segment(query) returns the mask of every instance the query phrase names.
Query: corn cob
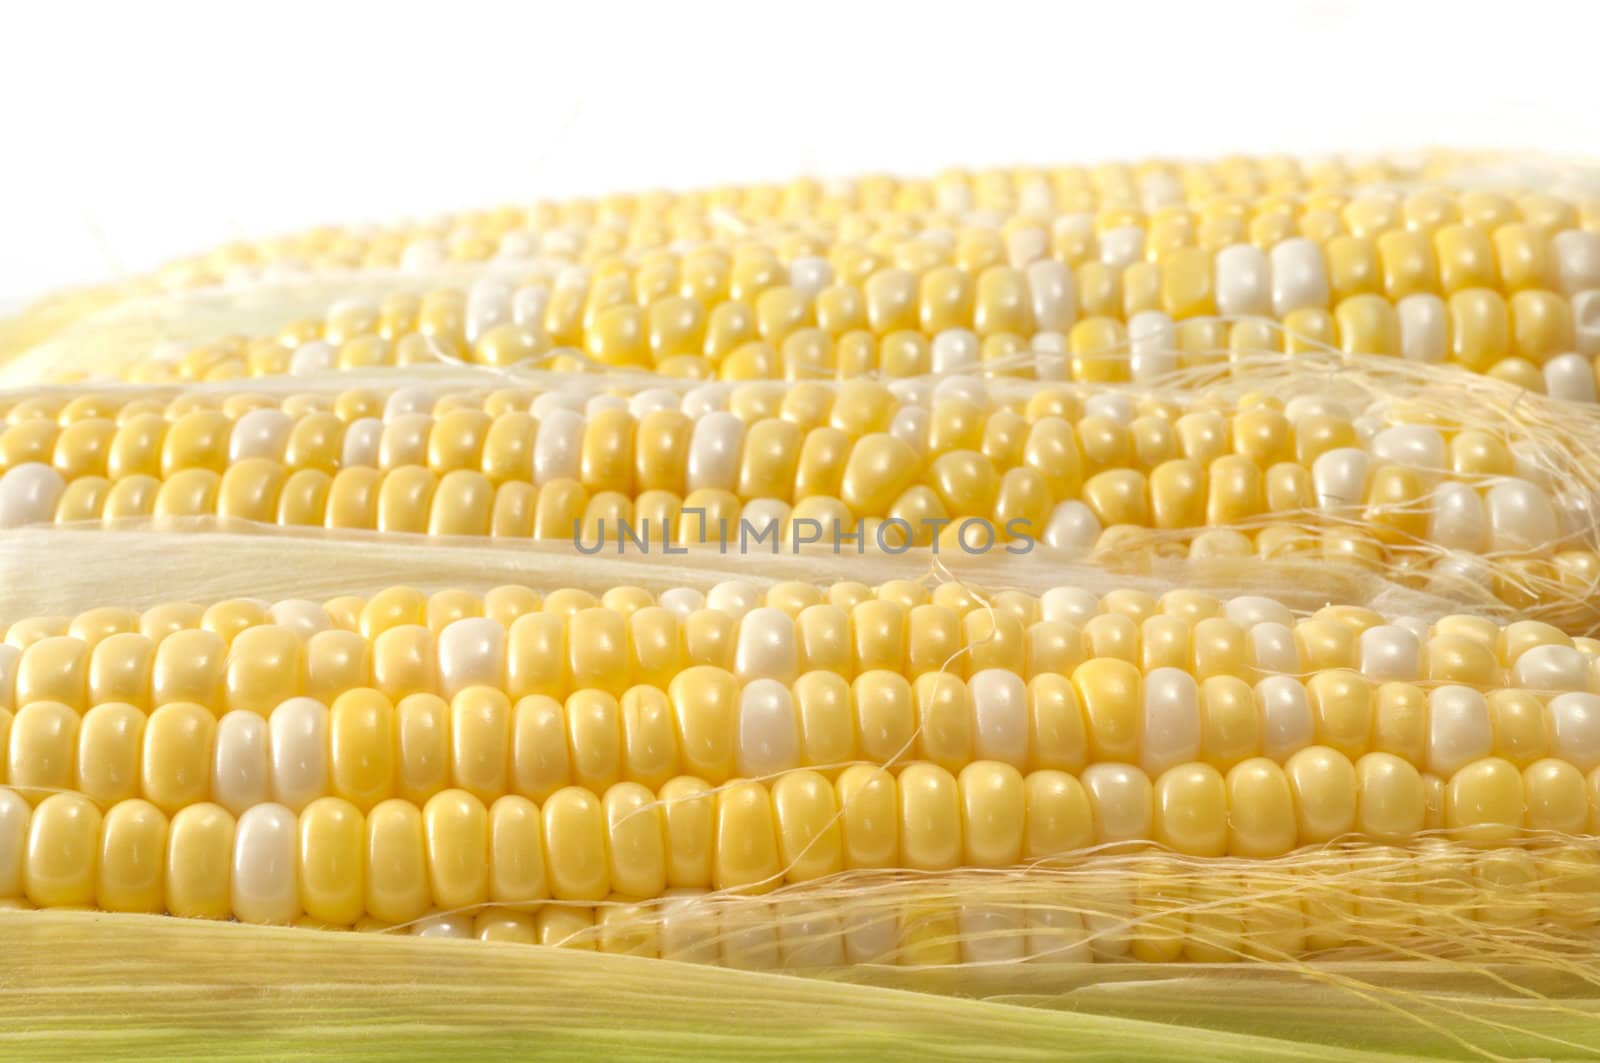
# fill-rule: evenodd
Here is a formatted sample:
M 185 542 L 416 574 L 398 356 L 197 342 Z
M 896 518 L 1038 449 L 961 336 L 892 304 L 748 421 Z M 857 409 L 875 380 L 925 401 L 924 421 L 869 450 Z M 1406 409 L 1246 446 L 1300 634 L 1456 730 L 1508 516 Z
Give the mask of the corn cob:
M 692 665 L 659 687 L 633 686 L 620 697 L 597 685 L 568 695 L 526 694 L 514 707 L 502 681 L 504 628 L 487 617 L 457 616 L 490 606 L 503 619 L 566 615 L 569 623 L 606 608 L 576 592 L 506 588 L 485 596 L 398 590 L 320 608 L 298 602 L 101 611 L 68 621 L 19 621 L 7 638 L 22 644 L 0 801 L 0 889 L 38 906 L 93 904 L 113 909 L 322 924 L 419 923 L 420 933 L 581 942 L 608 935 L 630 950 L 669 931 L 671 904 L 640 909 L 667 891 L 795 886 L 847 871 L 1005 866 L 1073 856 L 1095 846 L 1152 843 L 1190 857 L 1276 858 L 1352 835 L 1379 846 L 1424 846 L 1434 832 L 1504 855 L 1464 856 L 1468 882 L 1549 857 L 1505 847 L 1524 837 L 1586 833 L 1600 819 L 1600 680 L 1593 665 L 1595 643 L 1520 621 L 1503 628 L 1474 617 L 1443 618 L 1428 631 L 1426 680 L 1417 633 L 1353 607 L 1331 607 L 1291 628 L 1285 609 L 1264 599 L 1115 591 L 1100 598 L 1068 588 L 1033 597 L 998 594 L 990 605 L 956 585 L 778 586 L 763 599 L 748 585 L 721 585 L 709 610 L 737 623 L 732 669 Z M 247 640 L 291 645 L 337 633 L 333 617 L 372 633 L 441 624 L 439 671 L 470 684 L 451 698 L 416 692 L 395 703 L 375 689 L 351 688 L 333 701 L 226 680 L 218 669 L 196 686 L 257 698 L 251 706 L 167 701 L 148 716 L 132 703 L 66 704 L 25 694 L 77 673 L 58 655 L 74 637 L 43 634 L 62 626 L 97 639 L 95 653 L 119 640 L 208 634 L 215 650 L 173 654 L 187 664 L 227 659 L 229 678 L 285 673 L 282 653 L 255 661 Z M 905 601 L 979 621 L 976 639 L 930 671 L 907 680 L 903 631 L 884 630 L 905 619 Z M 853 633 L 861 664 L 885 664 L 845 682 L 850 669 L 802 672 L 792 621 L 814 610 L 834 610 L 833 626 Z M 1024 615 L 1079 639 L 1070 676 L 1044 671 L 1025 683 L 1017 644 Z M 696 594 L 669 590 L 656 607 L 643 592 L 618 588 L 634 616 L 697 605 Z M 906 928 L 871 939 L 878 954 L 931 963 Z M 1008 948 L 954 931 L 936 955 Z M 1246 646 L 1274 646 L 1281 668 L 1246 663 Z M 1299 653 L 1355 650 L 1335 667 L 1310 666 Z M 739 914 L 773 941 L 783 920 Z M 566 902 L 607 902 L 597 919 Z
M 924 405 L 877 383 L 818 384 L 580 397 L 502 389 L 486 395 L 352 390 L 336 394 L 189 396 L 166 403 L 108 395 L 17 402 L 0 432 L 0 524 L 210 517 L 255 523 L 467 536 L 551 539 L 614 549 L 721 544 L 753 535 L 775 552 L 852 536 L 858 552 L 933 546 L 947 551 L 1041 546 L 1059 557 L 1146 551 L 1161 556 L 1320 556 L 1425 581 L 1440 559 L 1493 555 L 1486 571 L 1500 597 L 1518 608 L 1547 607 L 1568 627 L 1592 625 L 1583 602 L 1599 568 L 1581 473 L 1558 489 L 1560 453 L 1529 449 L 1526 434 L 1460 426 L 1431 410 L 1396 403 L 1353 419 L 1335 400 L 1247 394 L 1235 403 L 1047 390 L 1008 401 L 975 382 L 949 380 Z
M 1418 164 L 1391 160 L 1303 164 L 1287 158 L 1231 158 L 1212 163 L 1147 163 L 968 173 L 953 170 L 930 180 L 872 176 L 853 181 L 798 180 L 790 184 L 677 193 L 655 192 L 483 211 L 396 227 L 324 227 L 285 239 L 231 244 L 208 256 L 172 266 L 160 279 L 169 287 L 281 279 L 313 272 L 434 268 L 440 264 L 537 255 L 592 265 L 619 254 L 645 252 L 674 244 L 765 240 L 787 259 L 841 240 L 868 246 L 973 219 L 980 225 L 1015 216 L 1048 221 L 1061 214 L 1092 234 L 1149 225 L 1159 247 L 1219 246 L 1243 239 L 1266 242 L 1298 234 L 1324 238 L 1342 234 L 1372 237 L 1399 226 L 1429 231 L 1458 220 L 1489 230 L 1520 220 L 1554 230 L 1565 226 L 1593 228 L 1597 211 L 1590 199 L 1524 191 L 1460 190 L 1452 185 L 1472 169 L 1507 160 L 1439 154 Z
M 652 369 L 670 375 L 730 380 L 985 370 L 1088 381 L 1149 380 L 1179 367 L 1279 351 L 1330 349 L 1453 363 L 1561 397 L 1594 400 L 1593 356 L 1600 352 L 1600 245 L 1594 201 L 1540 193 L 1494 193 L 1423 184 L 1404 193 L 1363 183 L 1383 171 L 1446 178 L 1459 161 L 1442 159 L 1412 170 L 1374 169 L 1359 177 L 1334 166 L 1305 182 L 1292 168 L 1240 159 L 1204 166 L 946 176 L 937 182 L 873 183 L 860 202 L 819 201 L 815 184 L 710 196 L 619 198 L 586 221 L 591 205 L 557 208 L 470 217 L 448 248 L 434 235 L 387 234 L 372 258 L 359 237 L 323 229 L 306 237 L 303 248 L 341 246 L 326 262 L 433 269 L 448 258 L 469 262 L 499 255 L 495 274 L 463 287 L 336 303 L 325 316 L 288 322 L 279 334 L 168 349 L 120 368 L 141 380 L 222 380 L 240 376 L 460 360 L 492 365 L 538 362 L 563 371 L 591 364 Z M 214 267 L 246 280 L 253 260 L 296 259 L 293 240 L 221 252 Z M 192 280 L 218 276 L 212 267 L 177 270 Z M 690 225 L 672 233 L 668 216 Z
M 732 277 L 685 275 L 681 293 L 669 286 L 679 267 L 670 260 L 596 278 L 577 270 L 517 285 L 491 277 L 471 287 L 334 305 L 324 321 L 296 321 L 274 337 L 173 349 L 129 367 L 130 380 L 161 382 L 466 362 L 492 366 L 535 365 L 566 371 L 596 365 L 702 379 L 903 377 L 977 371 L 1081 382 L 1158 381 L 1178 370 L 1281 352 L 1333 351 L 1402 357 L 1417 363 L 1449 362 L 1537 392 L 1594 401 L 1594 357 L 1600 350 L 1600 234 L 1566 229 L 1554 239 L 1520 223 L 1487 233 L 1467 225 L 1446 226 L 1433 235 L 1399 228 L 1378 239 L 1338 236 L 1325 247 L 1300 236 L 1263 248 L 1241 242 L 1216 251 L 1183 247 L 1143 261 L 1140 230 L 1113 266 L 1097 259 L 1076 266 L 1046 257 L 960 266 L 943 264 L 935 252 L 917 269 L 881 265 L 856 286 L 830 282 L 832 268 L 815 256 L 786 267 L 772 254 L 733 260 Z

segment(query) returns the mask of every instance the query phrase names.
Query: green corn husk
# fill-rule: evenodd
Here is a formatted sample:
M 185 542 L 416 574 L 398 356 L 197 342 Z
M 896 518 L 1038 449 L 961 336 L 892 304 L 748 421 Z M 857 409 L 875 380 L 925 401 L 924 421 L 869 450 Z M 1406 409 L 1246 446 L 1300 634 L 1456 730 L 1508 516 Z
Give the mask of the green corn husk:
M 979 972 L 855 970 L 848 981 L 712 968 L 585 951 L 76 912 L 0 912 L 0 944 L 8 960 L 0 1006 L 0 1057 L 41 1061 L 352 1059 L 953 1060 L 1278 1060 L 1587 1059 L 1600 1053 L 1600 997 L 1590 964 L 1582 976 L 1521 967 L 1464 974 L 1459 964 L 1335 963 L 1298 972 L 1205 965 L 1093 965 L 1071 972 L 1028 965 Z

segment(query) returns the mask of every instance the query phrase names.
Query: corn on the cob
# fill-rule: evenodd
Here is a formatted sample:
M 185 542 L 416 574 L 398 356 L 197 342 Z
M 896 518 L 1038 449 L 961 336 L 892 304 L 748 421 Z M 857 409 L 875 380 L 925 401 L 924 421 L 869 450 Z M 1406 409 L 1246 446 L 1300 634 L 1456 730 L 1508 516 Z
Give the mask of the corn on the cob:
M 362 237 L 318 230 L 302 246 L 343 248 L 325 263 L 437 267 L 446 256 L 468 262 L 499 254 L 491 275 L 466 285 L 336 303 L 324 317 L 289 321 L 277 335 L 180 345 L 120 366 L 138 380 L 220 380 L 243 376 L 458 361 L 500 366 L 535 362 L 566 371 L 591 364 L 733 380 L 988 371 L 1084 381 L 1149 380 L 1181 367 L 1275 352 L 1326 349 L 1454 364 L 1562 398 L 1595 399 L 1594 356 L 1600 353 L 1600 211 L 1591 200 L 1527 191 L 1503 194 L 1424 184 L 1403 193 L 1330 169 L 1305 188 L 1290 169 L 1266 180 L 1260 163 L 1234 160 L 1215 168 L 1154 165 L 1135 170 L 1024 172 L 882 186 L 859 202 L 818 200 L 815 186 L 796 186 L 780 218 L 773 189 L 701 198 L 616 200 L 605 221 L 575 233 L 547 209 L 467 218 L 448 255 L 436 237 L 384 236 L 369 256 Z M 215 266 L 244 280 L 251 260 L 294 255 L 291 242 L 221 251 Z M 1438 161 L 1410 173 L 1446 180 L 1455 161 Z M 177 272 L 199 280 L 218 274 L 203 266 Z M 667 216 L 689 225 L 674 237 Z
M 1485 854 L 1455 856 L 1463 890 L 1537 872 L 1540 838 L 1590 832 L 1600 822 L 1600 680 L 1594 642 L 1519 621 L 1504 627 L 1467 615 L 1423 625 L 1334 606 L 1299 620 L 1271 599 L 1070 589 L 982 600 L 957 584 L 472 594 L 399 590 L 331 603 L 227 601 L 16 622 L 7 636 L 18 710 L 8 726 L 7 786 L 0 791 L 0 891 L 36 906 L 94 906 L 318 925 L 417 925 L 421 933 L 610 944 L 663 952 L 677 917 L 670 890 L 761 891 L 871 869 L 940 872 L 1077 859 L 1094 846 L 1154 843 L 1168 852 L 1264 863 L 1228 864 L 1229 874 L 1273 874 L 1271 862 L 1303 847 L 1357 836 L 1373 846 L 1423 847 L 1439 832 Z M 1017 900 L 962 907 L 891 903 L 899 929 L 875 930 L 883 911 L 835 909 L 783 916 L 767 906 L 724 911 L 722 925 L 744 921 L 722 961 L 773 948 L 793 917 L 797 956 L 832 956 L 852 935 L 800 942 L 820 920 L 856 919 L 858 953 L 922 963 L 1005 956 L 1038 937 L 1037 952 L 1083 949 L 1083 910 L 1108 901 L 1093 890 L 1066 901 L 1073 918 Z M 412 631 L 438 658 L 413 672 L 466 685 L 391 696 L 353 686 L 328 705 L 299 692 L 296 656 L 325 635 L 347 636 L 347 657 L 365 660 L 367 637 Z M 624 622 L 644 616 L 724 617 L 721 664 L 697 663 L 636 686 Z M 1218 922 L 1273 918 L 1270 905 L 1161 930 L 1178 892 L 1156 890 L 1134 935 L 1139 958 L 1248 947 L 1217 943 Z M 210 691 L 209 705 L 122 691 L 153 712 L 91 693 L 95 664 L 135 641 L 145 665 L 100 668 L 139 677 L 170 643 L 183 694 Z M 516 693 L 506 647 L 529 618 L 553 621 L 540 647 L 612 645 L 580 667 L 547 675 L 551 693 Z M 930 654 L 911 653 L 913 615 L 946 614 L 961 633 Z M 802 659 L 809 613 L 833 629 L 830 665 Z M 1049 671 L 1030 667 L 1024 632 L 1051 629 Z M 1325 949 L 1357 932 L 1315 922 Z
M 881 267 L 857 287 L 830 284 L 825 266 L 783 268 L 775 257 L 755 269 L 770 286 L 743 292 L 739 284 L 712 307 L 691 294 L 638 294 L 645 281 L 616 273 L 597 280 L 581 273 L 516 288 L 497 280 L 374 304 L 340 303 L 324 322 L 299 323 L 273 338 L 204 343 L 130 365 L 130 380 L 158 382 L 467 362 L 490 366 L 537 365 L 566 371 L 594 364 L 702 379 L 913 377 L 933 372 L 988 372 L 1078 382 L 1159 381 L 1177 370 L 1275 353 L 1326 350 L 1462 366 L 1537 392 L 1587 401 L 1595 400 L 1594 356 L 1600 352 L 1600 235 L 1570 229 L 1551 242 L 1529 225 L 1505 225 L 1492 234 L 1459 224 L 1434 235 L 1398 230 L 1378 239 L 1338 236 L 1325 247 L 1299 236 L 1265 249 L 1241 242 L 1215 253 L 1189 247 L 1119 268 L 1095 260 L 1076 267 L 1044 257 L 1019 267 L 997 263 L 970 272 L 932 259 L 923 270 Z M 705 287 L 686 277 L 685 291 Z M 782 274 L 808 268 L 805 279 Z
M 487 211 L 386 229 L 325 227 L 284 239 L 229 245 L 208 256 L 172 266 L 161 279 L 170 287 L 280 279 L 312 272 L 430 268 L 441 264 L 536 256 L 593 267 L 619 256 L 702 242 L 765 244 L 786 260 L 821 253 L 838 241 L 882 256 L 886 243 L 918 236 L 948 253 L 960 246 L 964 266 L 1005 258 L 1006 246 L 995 252 L 996 229 L 1013 217 L 1012 231 L 1066 217 L 1042 237 L 1061 255 L 1097 256 L 1097 240 L 1114 248 L 1220 248 L 1234 242 L 1272 243 L 1290 236 L 1375 238 L 1393 229 L 1430 232 L 1459 221 L 1487 230 L 1520 221 L 1551 232 L 1567 227 L 1593 230 L 1598 216 L 1592 199 L 1527 190 L 1463 190 L 1455 184 L 1472 170 L 1510 160 L 1440 154 L 1416 164 L 1396 160 L 1304 166 L 1293 159 L 1230 158 L 1212 163 L 1144 163 L 969 173 L 953 170 L 932 179 L 863 178 L 853 181 L 798 180 L 790 184 L 676 193 L 655 192 Z M 1007 233 L 1007 244 L 1036 245 L 1041 235 Z M 1133 240 L 1132 228 L 1151 230 Z
M 774 967 L 781 936 L 813 965 L 842 962 L 952 963 L 1041 956 L 1065 960 L 1290 957 L 1357 944 L 1401 949 L 1462 924 L 1522 928 L 1548 920 L 1581 932 L 1598 914 L 1584 893 L 1600 871 L 1592 848 L 1515 841 L 1522 827 L 1518 772 L 1494 758 L 1460 771 L 1445 794 L 1445 837 L 1422 837 L 1387 767 L 1365 769 L 1357 787 L 1329 790 L 1326 775 L 1295 775 L 1277 791 L 1259 784 L 1270 766 L 1248 761 L 1223 780 L 1202 767 L 1174 769 L 1158 779 L 1146 834 L 1177 854 L 1084 855 L 1106 823 L 1131 814 L 1064 772 L 1020 773 L 1006 765 L 978 761 L 956 777 L 931 764 L 910 765 L 898 778 L 867 766 L 850 769 L 834 783 L 811 771 L 711 790 L 697 779 L 678 779 L 657 791 L 622 783 L 603 794 L 564 788 L 540 806 L 513 796 L 487 806 L 463 790 L 443 791 L 422 807 L 394 798 L 363 812 L 340 798 L 320 798 L 297 814 L 278 804 L 255 805 L 237 819 L 215 804 L 190 805 L 171 818 L 139 798 L 101 809 L 82 795 L 58 793 L 31 809 L 10 790 L 0 790 L 0 884 L 15 905 L 70 906 L 371 930 L 408 926 L 419 934 L 576 944 L 715 962 L 738 964 L 738 942 L 765 942 Z M 1325 842 L 1332 832 L 1364 835 L 1366 843 L 1282 856 L 1296 842 Z M 1572 907 L 1562 912 L 1518 891 L 1539 881 Z M 839 874 L 869 875 L 861 895 L 828 892 Z M 950 886 L 914 889 L 942 873 Z M 780 887 L 770 900 L 744 899 Z
M 819 384 L 582 397 L 504 389 L 488 394 L 355 390 L 335 394 L 186 396 L 166 403 L 94 393 L 14 404 L 0 433 L 0 525 L 201 517 L 283 526 L 563 540 L 596 550 L 718 544 L 752 535 L 774 552 L 850 536 L 857 552 L 931 547 L 948 551 L 1041 546 L 1057 556 L 1148 552 L 1161 556 L 1320 556 L 1426 581 L 1440 560 L 1454 559 L 1438 576 L 1449 581 L 1463 557 L 1494 556 L 1482 569 L 1501 598 L 1520 608 L 1551 606 L 1566 626 L 1590 626 L 1584 601 L 1599 572 L 1581 458 L 1533 445 L 1534 435 L 1450 422 L 1444 413 L 1398 403 L 1356 416 L 1333 400 L 1248 394 L 1233 402 L 1042 390 L 1009 400 L 974 381 L 949 380 L 923 403 L 876 383 Z
M 131 366 L 131 380 L 162 382 L 468 362 L 490 366 L 537 365 L 570 370 L 593 364 L 702 379 L 912 377 L 932 372 L 991 372 L 1084 382 L 1153 381 L 1184 366 L 1215 364 L 1259 354 L 1327 350 L 1402 357 L 1420 363 L 1450 362 L 1539 392 L 1594 401 L 1593 356 L 1600 351 L 1594 292 L 1600 281 L 1600 235 L 1571 230 L 1555 245 L 1569 251 L 1564 292 L 1551 276 L 1466 268 L 1492 256 L 1488 235 L 1465 225 L 1441 229 L 1436 241 L 1446 257 L 1439 276 L 1389 276 L 1405 266 L 1387 260 L 1381 275 L 1377 247 L 1394 255 L 1433 256 L 1428 235 L 1399 231 L 1378 242 L 1340 236 L 1324 250 L 1305 238 L 1288 239 L 1266 251 L 1240 243 L 1215 254 L 1189 248 L 1126 267 L 1119 278 L 1098 261 L 1077 268 L 1045 258 L 1021 268 L 998 264 L 974 273 L 939 265 L 924 273 L 888 267 L 871 274 L 860 289 L 836 284 L 811 291 L 781 283 L 708 307 L 690 295 L 663 294 L 639 306 L 627 276 L 609 276 L 610 286 L 564 275 L 549 287 L 484 281 L 467 291 L 441 288 L 419 299 L 336 305 L 325 322 L 294 326 L 275 338 L 204 343 Z M 1506 226 L 1494 233 L 1506 263 L 1549 262 L 1554 255 L 1527 226 Z

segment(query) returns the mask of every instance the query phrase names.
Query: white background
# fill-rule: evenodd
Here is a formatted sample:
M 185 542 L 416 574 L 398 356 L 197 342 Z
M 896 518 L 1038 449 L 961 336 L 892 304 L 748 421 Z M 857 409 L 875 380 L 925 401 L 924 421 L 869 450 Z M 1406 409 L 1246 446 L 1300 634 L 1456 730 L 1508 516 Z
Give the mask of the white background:
M 1192 2 L 963 3 L 630 3 L 488 4 L 452 0 L 298 4 L 0 2 L 0 308 L 60 286 L 109 280 L 236 237 L 547 196 L 877 170 L 924 173 L 945 166 L 1272 151 L 1309 152 L 1431 145 L 1508 147 L 1600 155 L 1600 5 L 1587 0 Z

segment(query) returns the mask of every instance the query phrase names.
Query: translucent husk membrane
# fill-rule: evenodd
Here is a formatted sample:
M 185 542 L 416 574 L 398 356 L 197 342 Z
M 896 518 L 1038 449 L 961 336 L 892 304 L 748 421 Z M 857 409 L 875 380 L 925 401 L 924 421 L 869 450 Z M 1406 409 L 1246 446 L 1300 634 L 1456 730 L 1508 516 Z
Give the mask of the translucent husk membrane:
M 35 1060 L 277 1059 L 313 1054 L 318 1058 L 751 1060 L 756 1059 L 1112 1059 L 1357 1060 L 1380 1048 L 1398 1059 L 1450 1058 L 1461 1046 L 1373 1008 L 1370 1023 L 1354 1023 L 1362 998 L 1318 979 L 1257 967 L 1247 973 L 1202 966 L 1156 965 L 1082 969 L 1018 967 L 997 979 L 992 972 L 962 972 L 957 993 L 949 971 L 853 970 L 849 981 L 742 971 L 566 949 L 206 923 L 161 917 L 64 912 L 0 913 L 0 935 L 14 968 L 0 1002 L 0 1051 Z M 1501 1056 L 1585 1057 L 1558 1044 L 1594 1021 L 1595 1000 L 1585 995 L 1549 1000 L 1534 1019 L 1515 988 L 1444 965 L 1418 963 L 1389 967 L 1383 976 L 1414 996 L 1450 1000 L 1475 981 L 1473 1033 Z M 1349 977 L 1361 979 L 1370 967 L 1351 964 Z M 1544 1034 L 1514 1032 L 1535 1024 Z
M 1074 586 L 1098 592 L 1124 587 L 1160 592 L 1178 586 L 1206 589 L 1218 595 L 1272 592 L 1289 607 L 1311 611 L 1331 601 L 1359 601 L 1376 610 L 1430 620 L 1463 608 L 1457 599 L 1396 586 L 1375 573 L 1334 568 L 1311 561 L 1273 566 L 1276 579 L 1264 583 L 1250 561 L 1171 562 L 1129 575 L 1082 563 L 1029 559 L 1026 574 L 1016 561 L 984 555 L 932 559 L 925 554 L 865 558 L 854 553 L 764 556 L 754 563 L 710 549 L 673 557 L 584 558 L 576 565 L 570 542 L 525 543 L 509 548 L 493 540 L 398 540 L 375 533 L 298 532 L 274 528 L 271 535 L 231 533 L 260 530 L 214 519 L 188 518 L 159 522 L 162 530 L 130 527 L 113 537 L 89 529 L 21 529 L 8 533 L 0 552 L 0 584 L 9 589 L 0 601 L 0 624 L 38 615 L 64 615 L 111 603 L 105 588 L 116 586 L 115 604 L 138 609 L 173 600 L 208 602 L 231 597 L 324 599 L 343 594 L 369 594 L 399 583 L 429 591 L 453 587 L 480 592 L 512 582 L 541 588 L 574 587 L 598 594 L 620 584 L 657 592 L 682 585 L 704 590 L 732 577 L 763 586 L 789 580 L 883 582 L 896 579 L 924 580 L 930 585 L 955 579 L 986 591 Z
M 485 277 L 515 277 L 541 264 L 538 260 L 520 260 L 512 265 L 455 265 L 422 272 L 373 271 L 261 283 L 242 288 L 204 288 L 186 291 L 163 291 L 149 283 L 66 292 L 38 302 L 13 319 L 0 322 L 0 384 L 30 384 L 70 377 L 114 377 L 164 344 L 201 343 L 232 334 L 269 334 L 298 318 L 323 313 L 336 300 L 353 298 L 376 299 L 399 293 L 420 294 L 442 286 L 467 286 Z
M 1469 870 L 1482 855 L 1442 840 L 1420 856 L 1358 845 L 1315 848 L 1270 861 L 1204 860 L 1149 852 L 1089 853 L 1055 865 L 990 872 L 847 875 L 758 897 L 710 896 L 678 909 L 679 926 L 713 941 L 758 932 L 794 941 L 788 972 L 732 969 L 595 951 L 74 912 L 0 912 L 0 938 L 9 959 L 6 993 L 0 995 L 0 1046 L 31 1059 L 279 1058 L 313 1050 L 321 1058 L 575 1058 L 1198 1059 L 1590 1059 L 1600 1048 L 1600 969 L 1593 946 L 1597 899 L 1593 839 L 1540 839 L 1537 885 Z M 842 968 L 805 966 L 805 940 L 823 912 L 857 928 L 898 916 L 909 953 Z M 951 963 L 961 939 L 1004 952 L 1023 921 L 1085 928 L 1031 959 Z M 645 940 L 659 929 L 658 915 L 644 908 L 608 931 Z M 1304 960 L 1285 951 L 1320 935 L 1328 947 Z M 954 914 L 961 909 L 990 919 L 978 930 Z
M 125 295 L 122 289 L 113 287 L 76 290 L 57 294 L 29 306 L 19 314 L 0 320 L 0 379 L 9 376 L 9 363 L 24 353 L 44 346 L 55 337 L 106 308 L 114 307 Z

